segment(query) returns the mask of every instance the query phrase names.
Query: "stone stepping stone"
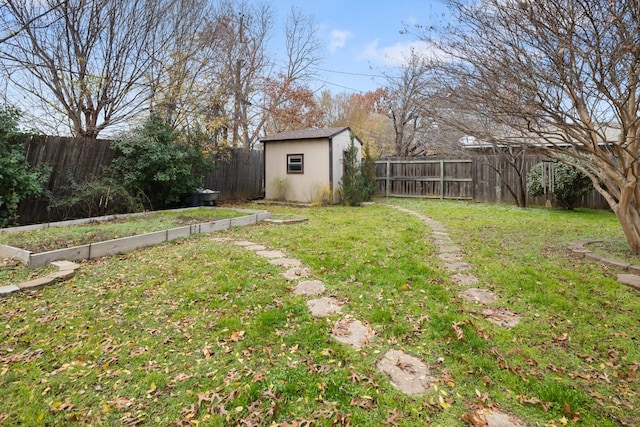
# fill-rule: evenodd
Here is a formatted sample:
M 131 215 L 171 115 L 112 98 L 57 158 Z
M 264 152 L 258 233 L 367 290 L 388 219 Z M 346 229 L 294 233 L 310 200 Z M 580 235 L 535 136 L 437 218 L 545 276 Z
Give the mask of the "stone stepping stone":
M 462 251 L 461 250 L 458 246 L 452 245 L 450 246 L 440 246 L 439 245 L 438 250 L 440 254 L 447 253 L 459 253 Z
M 270 263 L 274 265 L 286 267 L 299 267 L 302 265 L 301 261 L 297 259 L 287 258 L 277 258 L 273 259 L 270 259 Z
M 282 258 L 286 257 L 282 251 L 276 250 L 259 250 L 255 253 L 259 256 L 270 259 Z
M 495 293 L 489 290 L 477 288 L 471 288 L 461 292 L 460 293 L 461 296 L 466 299 L 480 304 L 488 304 L 496 301 L 497 297 Z
M 332 335 L 336 340 L 345 344 L 353 346 L 355 348 L 360 348 L 369 343 L 374 337 L 375 333 L 369 326 L 364 324 L 357 320 L 349 319 L 337 321 L 332 330 Z
M 444 268 L 449 271 L 460 271 L 467 270 L 472 268 L 471 265 L 465 262 L 456 262 L 452 263 L 446 263 L 444 264 Z
M 62 271 L 75 270 L 79 268 L 80 268 L 80 264 L 73 262 L 65 260 L 61 260 L 52 262 L 51 261 L 51 265 L 57 266 L 60 271 Z
M 439 238 L 435 239 L 432 239 L 433 243 L 437 245 L 438 246 L 447 246 L 454 245 L 454 241 L 452 239 L 448 238 Z
M 442 253 L 438 255 L 438 256 L 440 260 L 449 262 L 460 261 L 464 258 L 463 257 L 462 255 L 458 253 Z
M 297 284 L 293 289 L 293 293 L 300 295 L 319 295 L 325 292 L 326 288 L 323 282 L 319 280 L 309 280 L 307 281 L 302 281 Z
M 326 317 L 335 314 L 340 313 L 344 304 L 338 300 L 334 298 L 330 297 L 322 297 L 324 298 L 310 300 L 306 303 L 312 315 L 316 317 Z
M 233 241 L 232 243 L 238 246 L 244 247 L 248 246 L 252 246 L 256 245 L 256 243 L 248 241 Z
M 419 359 L 415 357 L 398 350 L 392 349 L 386 352 L 377 363 L 378 370 L 387 375 L 393 386 L 406 394 L 414 396 L 425 393 L 436 379 L 431 376 L 428 366 Z
M 228 237 L 211 237 L 211 240 L 217 242 L 226 243 L 233 242 L 233 239 Z
M 515 326 L 520 322 L 520 318 L 521 317 L 507 309 L 503 308 L 493 308 L 489 309 L 486 309 L 481 312 L 485 319 L 499 326 L 506 327 L 510 328 Z
M 499 411 L 484 408 L 476 411 L 471 417 L 473 421 L 473 425 L 489 427 L 526 427 L 526 424 L 519 419 Z
M 460 274 L 455 274 L 450 276 L 451 280 L 460 285 L 466 286 L 470 286 L 474 285 L 479 282 L 479 280 L 475 275 L 462 273 Z
M 6 285 L 8 286 L 4 286 L 0 287 L 0 298 L 6 297 L 12 294 L 21 290 L 17 285 Z
M 305 267 L 295 267 L 286 271 L 283 275 L 286 279 L 291 281 L 300 279 L 308 277 L 311 273 L 310 269 Z
M 617 277 L 617 281 L 628 286 L 635 288 L 640 290 L 640 276 L 632 274 L 618 274 Z
M 266 246 L 257 244 L 257 245 L 248 246 L 244 246 L 244 249 L 252 251 L 263 251 L 267 249 Z

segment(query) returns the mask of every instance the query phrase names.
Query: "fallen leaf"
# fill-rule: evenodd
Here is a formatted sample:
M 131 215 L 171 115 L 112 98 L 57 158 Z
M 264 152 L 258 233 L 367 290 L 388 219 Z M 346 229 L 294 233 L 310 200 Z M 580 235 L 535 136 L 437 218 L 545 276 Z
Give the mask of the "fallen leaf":
M 385 422 L 385 426 L 386 425 L 396 426 L 395 427 L 399 426 L 398 421 L 402 419 L 404 417 L 394 409 L 395 410 L 389 411 L 388 412 L 388 416 Z
M 471 413 L 466 413 L 461 416 L 461 420 L 462 420 L 475 427 L 482 427 L 487 425 L 487 420 L 484 414 L 478 411 Z

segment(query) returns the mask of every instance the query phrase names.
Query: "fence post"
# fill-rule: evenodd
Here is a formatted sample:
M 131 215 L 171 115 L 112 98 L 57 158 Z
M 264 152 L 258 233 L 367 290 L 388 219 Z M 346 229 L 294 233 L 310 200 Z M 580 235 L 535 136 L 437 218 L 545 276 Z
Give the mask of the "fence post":
M 388 197 L 390 196 L 390 162 L 387 158 L 386 163 L 386 171 L 385 176 L 386 174 L 385 187 L 385 196 Z
M 440 199 L 443 200 L 444 198 L 444 160 L 440 160 Z

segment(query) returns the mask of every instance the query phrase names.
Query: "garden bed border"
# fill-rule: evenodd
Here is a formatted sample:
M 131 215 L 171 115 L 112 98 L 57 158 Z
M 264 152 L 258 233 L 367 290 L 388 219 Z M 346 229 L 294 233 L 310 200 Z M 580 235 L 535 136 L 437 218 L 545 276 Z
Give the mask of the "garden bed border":
M 169 229 L 78 246 L 39 253 L 35 253 L 22 249 L 0 244 L 0 258 L 12 258 L 20 261 L 28 267 L 33 268 L 45 265 L 58 260 L 74 260 L 91 259 L 125 252 L 154 245 L 178 238 L 201 233 L 225 230 L 232 227 L 252 225 L 271 217 L 270 211 L 258 210 L 224 208 L 247 214 L 240 217 L 225 219 Z M 144 212 L 131 214 L 113 215 L 83 219 L 1 229 L 0 233 L 8 233 L 22 231 L 29 231 L 54 227 L 85 224 L 91 222 L 106 221 L 119 218 L 126 218 L 149 214 L 155 212 Z M 178 209 L 172 211 L 186 211 L 194 209 L 202 209 L 202 207 Z M 213 207 L 209 209 L 217 209 Z

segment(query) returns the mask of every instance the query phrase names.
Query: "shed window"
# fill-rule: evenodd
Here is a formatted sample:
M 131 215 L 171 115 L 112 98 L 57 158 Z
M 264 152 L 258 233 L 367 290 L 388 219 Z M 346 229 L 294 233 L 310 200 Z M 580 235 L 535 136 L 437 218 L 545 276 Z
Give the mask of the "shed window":
M 287 174 L 304 174 L 304 154 L 287 154 Z

